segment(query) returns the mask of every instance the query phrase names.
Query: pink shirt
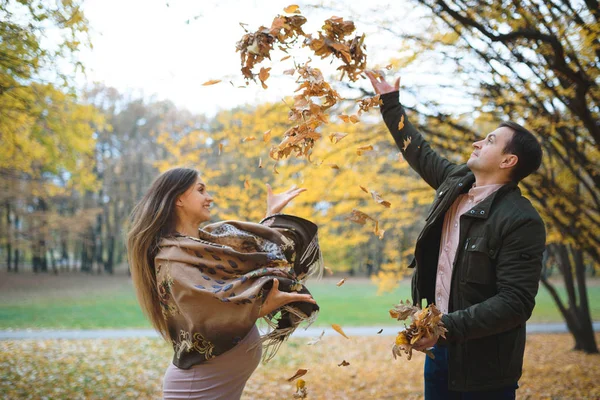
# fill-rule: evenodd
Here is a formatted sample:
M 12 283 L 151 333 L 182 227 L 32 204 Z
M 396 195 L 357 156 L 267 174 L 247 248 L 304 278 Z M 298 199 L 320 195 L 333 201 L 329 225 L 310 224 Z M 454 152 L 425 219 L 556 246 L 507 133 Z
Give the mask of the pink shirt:
M 435 295 L 435 303 L 439 310 L 444 314 L 448 313 L 448 309 L 452 274 L 452 265 L 458 248 L 460 227 L 460 216 L 467 212 L 477 204 L 499 189 L 504 184 L 494 184 L 478 187 L 474 184 L 467 194 L 460 194 L 445 214 L 441 237 L 439 258 L 437 271 Z

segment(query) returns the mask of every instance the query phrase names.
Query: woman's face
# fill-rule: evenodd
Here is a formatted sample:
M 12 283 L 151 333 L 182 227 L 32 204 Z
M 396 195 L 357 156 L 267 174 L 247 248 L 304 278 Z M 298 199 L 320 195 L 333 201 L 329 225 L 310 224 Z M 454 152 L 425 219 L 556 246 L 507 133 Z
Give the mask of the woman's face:
M 177 199 L 176 205 L 179 216 L 183 219 L 199 223 L 207 221 L 210 219 L 210 206 L 213 201 L 211 195 L 207 192 L 206 187 L 199 175 L 196 182 Z

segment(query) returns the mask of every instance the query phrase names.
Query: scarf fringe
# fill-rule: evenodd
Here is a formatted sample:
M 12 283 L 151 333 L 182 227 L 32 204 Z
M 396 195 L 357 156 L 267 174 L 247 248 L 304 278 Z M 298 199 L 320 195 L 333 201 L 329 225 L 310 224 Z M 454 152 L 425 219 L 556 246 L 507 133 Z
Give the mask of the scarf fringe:
M 311 241 L 307 246 L 304 252 L 301 257 L 300 264 L 304 263 L 311 259 L 315 260 L 308 268 L 306 275 L 300 280 L 303 282 L 314 275 L 317 280 L 319 280 L 322 278 L 324 269 L 324 263 L 318 240 L 318 235 L 315 235 Z
M 251 345 L 249 351 L 261 345 L 263 350 L 261 363 L 266 364 L 276 355 L 284 341 L 286 341 L 299 326 L 301 324 L 306 323 L 305 330 L 318 318 L 318 311 L 315 311 L 309 316 L 294 308 L 286 305 L 281 308 L 281 311 L 286 311 L 295 317 L 292 320 L 292 326 L 284 329 L 276 329 L 277 323 L 267 317 L 262 318 L 267 324 L 270 331 L 260 337 L 261 338 Z

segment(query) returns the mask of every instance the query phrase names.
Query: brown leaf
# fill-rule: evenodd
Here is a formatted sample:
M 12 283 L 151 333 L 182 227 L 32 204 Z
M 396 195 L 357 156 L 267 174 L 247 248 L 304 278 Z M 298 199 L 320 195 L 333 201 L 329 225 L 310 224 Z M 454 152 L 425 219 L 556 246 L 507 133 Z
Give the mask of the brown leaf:
M 296 70 L 297 69 L 292 68 L 292 69 L 285 70 L 283 73 L 284 75 L 288 75 L 293 76 Z
M 407 151 L 406 150 L 411 143 L 411 137 L 407 137 L 407 138 L 403 140 L 403 151 Z
M 350 216 L 346 218 L 352 222 L 354 222 L 362 225 L 366 225 L 365 224 L 367 220 L 371 220 L 375 221 L 373 218 L 366 214 L 356 209 L 353 209 Z
M 262 158 L 259 158 L 259 161 L 258 168 L 263 168 L 262 163 Z
M 249 189 L 250 188 L 250 184 L 249 180 L 246 179 L 244 182 L 244 185 L 245 189 Z
M 339 170 L 340 169 L 338 165 L 336 164 L 328 163 L 330 164 L 326 164 L 326 165 L 332 167 L 330 168 L 335 169 Z
M 341 335 L 345 337 L 347 339 L 349 339 L 349 337 L 345 334 L 340 325 L 336 324 L 331 324 L 332 328 Z
M 375 191 L 371 190 L 371 192 L 370 192 L 374 200 L 380 204 L 387 208 L 390 208 L 391 204 L 391 203 L 387 201 L 382 199 L 379 194 Z
M 268 68 L 261 67 L 261 69 L 259 73 L 259 79 L 264 89 L 267 89 L 267 84 L 266 86 L 265 81 L 269 78 L 271 69 L 270 67 Z
M 337 365 L 340 366 L 345 366 L 343 367 L 350 365 L 350 363 L 345 360 L 344 360 L 339 364 Z
M 366 188 L 360 185 L 359 184 L 360 189 L 364 192 L 368 194 L 369 192 Z
M 280 61 L 284 61 L 290 58 L 291 56 L 289 55 L 288 55 L 284 56 L 284 57 L 280 59 Z
M 250 136 L 246 137 L 242 139 L 242 143 L 250 141 L 252 141 L 256 140 L 255 136 Z
M 221 82 L 221 80 L 210 80 L 205 82 L 201 85 L 203 86 L 207 86 L 216 84 Z
M 332 269 L 328 267 L 324 267 L 324 268 L 328 275 L 333 275 L 333 271 Z
M 391 70 L 393 66 L 392 64 L 389 64 L 384 67 L 386 68 L 384 69 Z
M 377 333 L 377 334 L 381 334 L 383 331 L 383 329 L 380 329 Z
M 219 143 L 218 148 L 218 155 L 221 155 L 224 145 L 221 143 Z
M 305 375 L 310 370 L 306 369 L 298 369 L 295 374 L 291 377 L 286 380 L 289 382 L 291 382 L 298 378 L 299 378 Z
M 345 283 L 345 279 L 346 278 L 342 279 L 335 285 L 339 287 L 341 286 Z

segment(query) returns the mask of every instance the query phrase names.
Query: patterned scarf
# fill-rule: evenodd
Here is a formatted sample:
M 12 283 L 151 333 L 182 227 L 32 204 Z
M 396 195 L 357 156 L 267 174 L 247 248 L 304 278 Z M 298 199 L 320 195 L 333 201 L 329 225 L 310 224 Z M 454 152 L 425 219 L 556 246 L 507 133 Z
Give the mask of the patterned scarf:
M 309 293 L 303 282 L 312 274 L 322 275 L 323 265 L 317 237 L 317 227 L 309 221 L 289 215 L 279 214 L 264 219 L 260 224 L 236 221 L 226 221 L 212 224 L 199 231 L 199 238 L 178 235 L 161 239 L 155 260 L 155 264 L 160 302 L 175 352 L 173 362 L 177 367 L 186 369 L 212 358 L 234 347 L 250 330 L 256 322 L 262 305 L 276 277 L 279 281 L 279 290 L 288 292 Z M 263 344 L 263 361 L 268 361 L 274 356 L 282 342 L 304 321 L 311 323 L 315 320 L 319 309 L 317 305 L 304 302 L 297 302 L 286 305 L 265 318 L 270 328 L 256 345 Z

